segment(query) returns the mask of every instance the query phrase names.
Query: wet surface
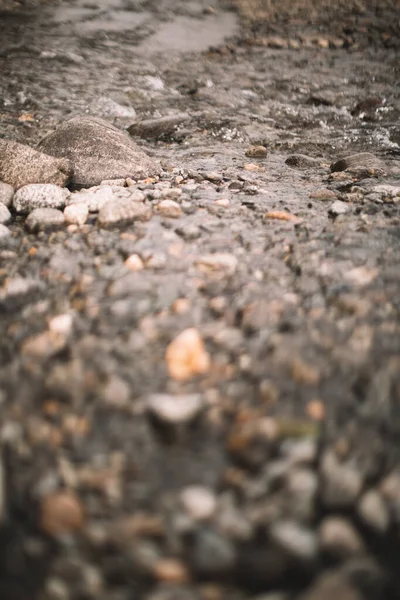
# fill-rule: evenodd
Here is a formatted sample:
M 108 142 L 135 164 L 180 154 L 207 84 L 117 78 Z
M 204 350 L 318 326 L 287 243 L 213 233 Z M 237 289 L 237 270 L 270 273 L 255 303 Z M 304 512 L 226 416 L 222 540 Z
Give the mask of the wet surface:
M 5 473 L 0 535 L 7 552 L 0 554 L 0 577 L 6 599 L 33 597 L 43 600 L 173 600 L 324 599 L 395 600 L 399 597 L 398 558 L 400 347 L 400 269 L 399 56 L 396 47 L 380 43 L 385 27 L 364 46 L 347 33 L 341 42 L 322 29 L 309 38 L 310 23 L 297 22 L 297 33 L 271 40 L 260 17 L 253 39 L 236 12 L 204 1 L 61 2 L 3 14 L 0 23 L 0 136 L 34 146 L 62 120 L 75 115 L 94 115 L 125 129 L 134 123 L 185 114 L 180 124 L 164 120 L 136 141 L 147 153 L 163 161 L 163 176 L 130 183 L 153 213 L 150 221 L 103 229 L 93 211 L 84 225 L 33 234 L 26 231 L 24 219 L 11 208 L 10 235 L 0 247 L 0 435 Z M 170 343 L 186 330 L 191 330 L 193 377 L 181 381 L 171 362 Z M 361 151 L 376 155 L 372 168 L 356 161 L 348 171 L 331 172 L 330 162 Z M 194 409 L 190 419 L 173 404 L 178 394 Z M 170 413 L 157 412 L 162 393 Z M 68 535 L 57 535 L 61 521 Z

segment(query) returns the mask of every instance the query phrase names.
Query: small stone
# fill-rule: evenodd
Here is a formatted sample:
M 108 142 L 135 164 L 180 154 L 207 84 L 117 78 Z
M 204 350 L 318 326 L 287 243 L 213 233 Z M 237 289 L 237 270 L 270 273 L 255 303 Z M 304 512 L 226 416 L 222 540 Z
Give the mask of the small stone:
M 16 211 L 20 213 L 28 213 L 37 208 L 48 208 L 59 209 L 63 208 L 69 195 L 69 191 L 66 189 L 53 184 L 31 184 L 21 187 L 15 194 L 13 200 L 13 205 Z
M 386 166 L 384 162 L 377 157 L 371 153 L 364 152 L 347 156 L 339 159 L 332 163 L 330 168 L 331 172 L 344 171 L 350 169 L 364 169 L 368 170 L 379 169 L 385 169 Z
M 221 253 L 215 253 L 201 256 L 196 262 L 196 265 L 202 270 L 206 272 L 221 272 L 224 274 L 229 276 L 234 274 L 237 268 L 238 264 L 238 260 L 233 254 Z
M 169 584 L 176 583 L 174 584 L 184 583 L 189 580 L 189 574 L 187 569 L 185 565 L 180 561 L 176 559 L 170 558 L 164 558 L 157 561 L 154 566 L 153 569 L 154 576 L 159 580 L 165 582 Z
M 302 594 L 298 596 L 298 600 L 365 600 L 366 596 L 358 592 L 358 591 L 348 580 L 344 573 L 340 571 L 333 571 L 322 575 Z
M 204 529 L 199 531 L 195 537 L 194 541 L 193 558 L 192 556 L 194 570 L 205 577 L 210 577 L 219 576 L 230 571 L 234 568 L 237 559 L 235 548 L 231 541 L 213 530 Z
M 307 168 L 318 167 L 320 164 L 320 160 L 306 155 L 300 154 L 295 154 L 288 157 L 285 162 L 288 166 L 292 167 L 301 168 Z
M 222 199 L 216 199 L 214 203 L 215 204 L 224 208 L 226 208 L 230 206 L 230 202 L 229 199 L 225 198 L 220 198 Z
M 11 236 L 11 232 L 9 228 L 2 224 L 0 224 L 0 240 L 5 240 L 9 237 Z
M 350 209 L 348 205 L 340 200 L 335 200 L 337 201 L 333 202 L 328 211 L 330 215 L 336 217 L 343 214 L 347 213 Z
M 128 129 L 129 135 L 140 137 L 146 139 L 151 139 L 156 140 L 172 136 L 177 129 L 181 124 L 189 121 L 190 117 L 188 114 L 182 113 L 181 114 L 171 115 L 153 119 L 147 119 L 131 125 Z
M 339 462 L 335 454 L 329 450 L 324 455 L 321 462 L 321 476 L 322 482 L 320 490 L 322 500 L 325 506 L 329 508 L 346 508 L 352 506 L 358 498 L 363 486 L 363 479 L 359 469 L 357 469 L 355 465 Z
M 147 399 L 147 409 L 162 422 L 173 425 L 192 421 L 204 408 L 204 400 L 201 394 L 172 395 L 166 394 L 151 394 Z
M 165 217 L 172 218 L 179 218 L 184 214 L 179 204 L 173 200 L 165 199 L 160 202 L 157 206 L 157 212 Z
M 264 158 L 267 156 L 268 152 L 265 146 L 259 145 L 255 146 L 253 146 L 247 149 L 245 153 L 247 157 L 254 158 Z
M 210 357 L 206 350 L 201 336 L 197 329 L 193 328 L 183 330 L 167 347 L 165 358 L 170 376 L 179 381 L 184 381 L 198 375 L 206 373 L 210 367 Z
M 10 222 L 11 220 L 11 214 L 7 207 L 2 203 L 0 201 L 0 224 L 4 225 Z
M 216 172 L 205 172 L 207 173 L 203 173 L 203 178 L 207 180 L 214 183 L 218 183 L 222 182 L 223 178 L 221 174 Z
M 72 492 L 66 490 L 57 492 L 44 497 L 41 502 L 40 513 L 40 522 L 42 530 L 49 535 L 56 536 L 73 533 L 82 529 L 84 522 L 84 514 L 83 507 L 78 497 Z
M 43 360 L 47 359 L 61 351 L 66 346 L 66 340 L 65 336 L 53 331 L 46 331 L 37 335 L 27 338 L 22 345 L 21 350 L 21 355 L 32 358 Z
M 78 203 L 76 204 L 72 204 L 68 206 L 64 209 L 64 216 L 66 223 L 71 224 L 75 224 L 81 226 L 85 224 L 87 220 L 89 214 L 89 210 L 87 205 L 82 203 Z
M 112 98 L 101 96 L 93 101 L 89 109 L 91 114 L 97 117 L 99 116 L 107 119 L 122 120 L 131 120 L 136 118 L 136 111 L 131 106 L 124 106 L 116 102 Z
M 389 525 L 390 519 L 389 513 L 385 503 L 380 493 L 374 490 L 370 490 L 363 495 L 360 500 L 358 506 L 358 512 L 364 523 L 376 531 L 382 533 L 386 531 Z
M 11 205 L 14 194 L 14 188 L 10 185 L 1 181 L 0 182 L 0 203 L 4 204 L 6 207 L 10 207 Z
M 59 334 L 63 336 L 67 336 L 71 333 L 73 324 L 73 318 L 72 314 L 68 313 L 64 313 L 56 316 L 50 319 L 49 324 L 49 330 L 55 334 Z
M 144 269 L 144 264 L 142 260 L 138 254 L 132 254 L 125 260 L 124 265 L 130 270 L 135 271 L 139 271 Z
M 387 185 L 381 184 L 383 185 L 378 185 L 373 187 L 371 191 L 373 193 L 379 194 L 383 201 L 392 200 L 396 200 L 400 202 L 400 186 Z M 0 188 L 0 200 L 1 198 L 1 186 Z
M 332 557 L 339 559 L 344 559 L 359 553 L 363 551 L 364 545 L 360 536 L 349 521 L 345 518 L 332 516 L 333 517 L 326 517 L 322 522 L 319 532 L 319 537 L 321 549 L 325 552 L 329 553 Z
M 177 234 L 181 236 L 184 240 L 188 241 L 197 239 L 200 237 L 201 233 L 200 229 L 198 226 L 191 224 L 180 227 L 179 227 L 175 230 Z
M 90 212 L 97 212 L 108 202 L 114 200 L 113 190 L 110 185 L 101 185 L 99 186 L 95 186 L 72 194 L 67 201 L 67 205 L 84 204 Z
M 17 189 L 26 185 L 34 183 L 51 183 L 60 186 L 65 186 L 70 181 L 72 174 L 72 169 L 71 164 L 66 158 L 56 158 L 34 149 L 28 146 L 10 140 L 0 139 L 0 180 L 8 184 Z
M 142 149 L 124 132 L 114 127 L 107 122 L 100 119 L 86 116 L 87 117 L 74 117 L 60 124 L 55 131 L 42 140 L 38 146 L 39 150 L 54 156 L 67 158 L 71 162 L 74 171 L 72 181 L 73 185 L 80 187 L 88 187 L 95 186 L 105 179 L 114 179 L 130 177 L 135 178 L 144 178 L 156 174 L 161 170 L 158 162 L 144 153 Z
M 333 191 L 326 188 L 321 188 L 316 190 L 315 190 L 309 194 L 309 198 L 313 200 L 314 200 L 329 201 L 327 200 L 333 201 L 336 199 L 336 195 Z
M 125 187 L 127 184 L 127 179 L 131 179 L 130 178 L 124 179 L 126 178 L 119 178 L 115 179 L 106 179 L 100 182 L 100 186 L 105 186 L 105 185 L 113 187 Z
M 194 486 L 196 485 L 185 488 L 181 493 L 180 498 L 182 505 L 190 517 L 196 521 L 206 520 L 211 518 L 215 513 L 217 506 L 217 500 L 212 490 L 202 486 Z
M 65 221 L 63 213 L 57 209 L 49 208 L 37 208 L 30 213 L 25 222 L 25 225 L 29 231 L 34 233 L 43 230 L 55 229 L 65 225 Z
M 98 224 L 102 227 L 109 227 L 131 223 L 137 221 L 149 221 L 152 215 L 152 211 L 150 207 L 142 203 L 137 202 L 128 198 L 107 202 L 100 210 L 98 217 Z
M 287 520 L 276 523 L 270 528 L 270 534 L 273 540 L 278 543 L 281 547 L 300 560 L 313 560 L 316 556 L 318 548 L 317 539 L 315 533 L 294 521 Z
M 353 285 L 361 288 L 369 285 L 375 280 L 379 273 L 378 269 L 371 267 L 365 266 L 356 267 L 351 269 L 345 273 L 345 279 Z

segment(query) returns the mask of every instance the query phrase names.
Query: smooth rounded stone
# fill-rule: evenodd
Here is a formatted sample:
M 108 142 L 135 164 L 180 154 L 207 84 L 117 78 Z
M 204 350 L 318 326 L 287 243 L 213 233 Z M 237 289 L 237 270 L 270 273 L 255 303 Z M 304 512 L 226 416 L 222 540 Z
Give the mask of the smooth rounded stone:
M 364 523 L 376 531 L 382 533 L 386 531 L 389 525 L 390 517 L 388 509 L 380 493 L 375 490 L 370 490 L 363 495 L 360 500 L 358 506 L 358 513 Z
M 182 114 L 170 115 L 153 119 L 147 119 L 131 125 L 127 130 L 130 135 L 140 137 L 144 139 L 151 139 L 155 140 L 172 135 L 181 124 L 190 121 L 190 116 L 185 113 L 180 113 Z
M 114 200 L 113 190 L 110 185 L 99 185 L 71 194 L 67 202 L 68 205 L 81 203 L 87 206 L 88 210 L 91 212 L 97 212 L 108 202 Z
M 169 424 L 178 424 L 192 421 L 203 409 L 205 405 L 204 397 L 200 394 L 193 394 L 178 395 L 162 394 L 152 394 L 147 397 L 147 410 L 162 422 Z
M 136 112 L 132 106 L 124 106 L 116 102 L 111 98 L 105 96 L 101 96 L 92 102 L 89 108 L 90 113 L 97 117 L 100 117 L 121 120 L 131 120 L 136 118 Z
M 214 531 L 209 529 L 202 529 L 195 534 L 192 559 L 194 570 L 198 572 L 203 576 L 211 576 L 222 575 L 230 571 L 234 568 L 237 558 L 235 547 L 231 541 L 225 537 Z
M 268 152 L 266 147 L 261 145 L 256 145 L 258 146 L 253 146 L 247 149 L 245 153 L 246 157 L 257 158 L 264 158 L 267 156 Z
M 50 183 L 61 186 L 67 185 L 72 176 L 72 167 L 70 162 L 64 158 L 56 158 L 45 153 L 34 149 L 29 146 L 5 139 L 0 139 L 0 180 L 12 186 L 17 189 L 23 186 L 33 183 Z
M 321 550 L 338 559 L 344 559 L 360 553 L 364 550 L 364 544 L 362 538 L 353 526 L 350 521 L 342 517 L 333 517 L 328 517 L 323 520 L 319 529 L 319 541 Z
M 7 207 L 4 204 L 0 202 L 0 224 L 4 225 L 10 222 L 11 220 L 11 214 Z
M 295 521 L 287 520 L 279 522 L 273 524 L 269 531 L 271 538 L 283 548 L 296 558 L 307 561 L 313 560 L 316 556 L 318 551 L 318 541 L 315 532 L 310 529 L 304 527 Z
M 289 497 L 293 499 L 293 515 L 296 515 L 296 518 L 307 521 L 313 517 L 315 510 L 315 503 L 318 486 L 318 481 L 316 475 L 311 469 L 300 468 L 290 469 L 286 477 L 286 489 L 289 495 Z
M 342 201 L 338 200 L 334 201 L 329 208 L 329 214 L 335 217 L 346 213 L 349 212 L 350 208 L 347 204 Z
M 199 227 L 193 224 L 188 224 L 190 225 L 185 225 L 181 227 L 179 227 L 175 230 L 177 234 L 183 238 L 184 240 L 189 241 L 194 240 L 199 238 L 201 234 L 201 231 Z
M 100 182 L 100 185 L 108 185 L 112 187 L 125 187 L 127 182 L 125 178 L 119 178 L 117 179 L 106 179 Z
M 339 462 L 333 451 L 328 450 L 324 455 L 321 462 L 320 470 L 321 480 L 320 493 L 321 499 L 324 505 L 329 508 L 347 508 L 352 506 L 356 501 L 362 491 L 363 483 L 363 479 L 362 475 L 355 465 Z
M 14 190 L 13 186 L 10 185 L 1 181 L 0 182 L 0 203 L 4 204 L 6 207 L 10 207 L 12 203 L 12 201 L 14 194 Z
M 196 265 L 202 270 L 209 272 L 222 272 L 227 275 L 233 275 L 237 268 L 238 264 L 238 260 L 233 254 L 223 253 L 217 253 L 200 256 L 200 258 L 196 260 Z
M 215 514 L 217 507 L 217 499 L 212 490 L 203 486 L 198 486 L 194 485 L 186 488 L 180 493 L 180 500 L 183 507 L 191 518 L 197 521 L 210 519 Z
M 74 172 L 72 180 L 72 184 L 79 187 L 89 187 L 99 185 L 104 179 L 114 179 L 130 177 L 134 179 L 142 179 L 159 173 L 161 168 L 158 162 L 144 153 L 142 149 L 124 132 L 116 128 L 107 122 L 100 119 L 89 117 L 75 117 L 58 125 L 55 131 L 40 142 L 38 149 L 53 156 L 68 158 L 72 163 Z
M 20 213 L 28 213 L 37 208 L 49 208 L 60 209 L 64 208 L 67 199 L 70 194 L 67 189 L 53 184 L 30 184 L 20 188 L 15 194 L 13 200 L 13 206 L 16 211 Z
M 83 203 L 75 203 L 77 204 L 72 204 L 68 206 L 64 209 L 64 216 L 66 223 L 71 224 L 75 224 L 81 226 L 85 224 L 87 220 L 89 213 L 89 209 L 87 205 Z
M 165 199 L 160 202 L 157 206 L 157 212 L 161 215 L 168 218 L 179 218 L 184 214 L 179 204 L 173 200 Z
M 289 166 L 299 168 L 307 168 L 316 167 L 320 165 L 321 160 L 306 155 L 300 154 L 294 154 L 289 156 L 288 156 L 284 163 Z
M 112 200 L 103 205 L 99 212 L 98 221 L 99 226 L 106 228 L 107 227 L 131 223 L 137 221 L 147 221 L 151 219 L 152 211 L 150 207 L 146 205 L 127 198 L 127 199 Z
M 358 153 L 341 158 L 332 163 L 330 167 L 331 172 L 344 171 L 348 169 L 381 169 L 386 167 L 385 163 L 380 159 L 371 153 L 364 152 L 362 153 Z
M 10 236 L 11 234 L 11 232 L 9 228 L 2 224 L 0 224 L 0 240 L 4 240 Z
M 65 223 L 64 214 L 59 210 L 51 208 L 37 208 L 30 213 L 25 222 L 26 228 L 31 232 L 37 232 L 43 230 L 47 230 L 62 227 Z

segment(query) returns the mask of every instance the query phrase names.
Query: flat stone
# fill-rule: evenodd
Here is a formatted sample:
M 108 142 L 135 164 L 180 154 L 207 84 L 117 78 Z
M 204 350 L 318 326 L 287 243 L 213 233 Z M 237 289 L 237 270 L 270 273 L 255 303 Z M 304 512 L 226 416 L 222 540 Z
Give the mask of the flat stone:
M 14 190 L 13 186 L 10 185 L 1 181 L 0 182 L 0 202 L 6 206 L 6 207 L 10 207 L 11 205 L 14 194 Z
M 363 152 L 364 153 L 359 153 L 340 158 L 331 164 L 330 168 L 331 172 L 344 171 L 348 169 L 381 169 L 386 167 L 385 163 L 377 157 L 371 153 Z
M 30 213 L 25 222 L 25 225 L 28 230 L 32 232 L 37 232 L 43 230 L 55 229 L 64 225 L 65 221 L 63 213 L 57 209 L 51 208 L 36 208 Z
M 152 211 L 150 207 L 142 203 L 129 199 L 125 199 L 113 200 L 106 203 L 100 210 L 98 217 L 98 224 L 102 227 L 107 227 L 130 223 L 137 221 L 148 221 L 152 215 Z
M 40 142 L 38 149 L 48 153 L 53 156 L 64 157 L 70 160 L 73 166 L 74 172 L 72 184 L 78 187 L 89 187 L 97 185 L 102 181 L 108 179 L 115 179 L 131 177 L 135 179 L 140 179 L 156 174 L 161 170 L 158 162 L 144 153 L 142 149 L 124 132 L 116 128 L 107 122 L 93 117 L 75 117 L 58 125 L 55 131 Z
M 28 213 L 37 208 L 55 208 L 57 209 L 64 208 L 66 201 L 69 195 L 69 191 L 66 189 L 53 184 L 29 184 L 19 189 L 15 194 L 13 200 L 13 205 L 15 210 L 20 213 Z
M 314 158 L 306 155 L 300 154 L 295 154 L 288 157 L 285 162 L 289 166 L 299 168 L 309 168 L 319 166 L 320 160 Z
M 170 115 L 153 119 L 147 119 L 131 125 L 128 129 L 129 135 L 140 137 L 144 139 L 160 139 L 169 136 L 175 132 L 179 125 L 190 120 L 190 116 L 185 113 L 180 113 L 182 114 Z
M 5 139 L 0 139 L 0 178 L 3 182 L 8 184 L 17 189 L 23 186 L 33 183 L 50 183 L 61 186 L 67 185 L 72 176 L 72 167 L 70 162 L 65 158 L 56 158 L 47 154 L 40 150 L 35 150 L 29 146 Z
M 0 202 L 0 224 L 4 225 L 10 222 L 11 220 L 11 214 L 7 207 L 4 204 Z

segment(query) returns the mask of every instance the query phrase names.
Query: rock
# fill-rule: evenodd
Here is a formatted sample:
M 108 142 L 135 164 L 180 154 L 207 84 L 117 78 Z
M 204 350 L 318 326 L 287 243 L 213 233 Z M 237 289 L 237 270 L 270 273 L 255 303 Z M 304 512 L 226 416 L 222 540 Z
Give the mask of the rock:
M 386 201 L 391 200 L 395 202 L 400 202 L 400 186 L 389 185 L 382 184 L 373 187 L 371 192 L 375 194 L 379 194 L 380 198 L 385 202 Z M 0 199 L 1 197 L 1 186 L 0 188 Z
M 364 548 L 363 542 L 359 534 L 348 520 L 342 517 L 333 517 L 326 517 L 322 522 L 319 532 L 319 537 L 321 550 L 327 553 L 333 558 L 343 560 L 349 557 L 362 552 Z
M 187 569 L 185 565 L 180 561 L 176 559 L 170 558 L 164 558 L 157 561 L 153 568 L 153 573 L 156 578 L 161 581 L 165 582 L 169 584 L 178 583 L 183 583 L 189 581 L 189 574 Z
M 25 301 L 28 300 L 32 301 L 41 290 L 43 286 L 39 281 L 29 278 L 15 277 L 11 277 L 6 279 L 2 287 L 0 287 L 0 304 L 1 308 L 10 306 L 14 308 L 20 305 Z
M 340 462 L 332 451 L 327 451 L 322 458 L 320 469 L 321 471 L 321 481 L 320 494 L 324 505 L 329 508 L 347 508 L 353 505 L 357 499 L 362 489 L 363 483 L 363 479 L 359 469 L 354 465 Z
M 221 253 L 215 253 L 201 256 L 196 262 L 196 265 L 202 270 L 206 272 L 220 272 L 224 274 L 229 276 L 234 274 L 237 268 L 238 264 L 238 260 L 233 254 Z
M 288 166 L 299 168 L 307 168 L 316 167 L 320 165 L 320 160 L 314 158 L 306 155 L 300 154 L 295 154 L 288 157 L 285 162 Z
M 194 240 L 199 238 L 201 234 L 201 231 L 199 227 L 193 224 L 188 224 L 190 225 L 185 225 L 181 227 L 179 227 L 175 230 L 177 234 L 187 241 Z
M 96 186 L 71 194 L 67 202 L 68 205 L 77 204 L 85 204 L 90 212 L 97 212 L 108 202 L 114 200 L 113 190 L 111 185 L 103 185 Z
M 194 541 L 193 555 L 192 557 L 194 570 L 199 573 L 204 577 L 211 577 L 220 576 L 230 571 L 234 568 L 236 561 L 236 552 L 233 543 L 227 538 L 212 530 L 206 529 L 202 529 L 196 535 Z
M 130 270 L 135 271 L 139 271 L 144 269 L 144 264 L 141 258 L 138 254 L 132 254 L 125 260 L 124 265 Z
M 329 208 L 329 214 L 334 217 L 347 213 L 350 209 L 348 205 L 340 200 L 335 200 L 337 201 L 333 202 Z
M 147 399 L 147 407 L 150 412 L 162 422 L 172 425 L 189 422 L 193 420 L 204 408 L 204 400 L 201 394 L 172 395 L 166 394 L 151 394 Z
M 309 194 L 309 198 L 315 200 L 327 201 L 328 200 L 334 201 L 336 198 L 336 194 L 332 190 L 325 188 L 321 188 L 315 190 Z
M 4 240 L 11 236 L 11 231 L 5 225 L 1 224 L 0 225 L 0 240 Z
M 334 572 L 321 575 L 309 589 L 298 597 L 298 600 L 365 600 L 366 596 L 360 594 L 347 580 L 344 574 L 340 572 Z
M 0 182 L 0 203 L 4 204 L 6 207 L 10 207 L 11 205 L 14 194 L 14 190 L 13 186 L 10 185 L 1 181 Z
M 131 125 L 128 129 L 129 135 L 140 137 L 144 139 L 151 139 L 156 140 L 171 136 L 181 124 L 190 121 L 190 116 L 185 113 L 180 113 L 182 114 L 170 115 L 153 119 L 147 119 Z
M 145 154 L 126 133 L 119 130 L 105 121 L 90 117 L 75 117 L 58 126 L 55 131 L 40 142 L 38 149 L 53 156 L 68 158 L 73 165 L 74 173 L 72 180 L 72 184 L 78 187 L 88 187 L 97 185 L 105 179 L 131 178 L 145 178 L 160 171 L 160 167 L 157 161 Z
M 374 155 L 368 152 L 364 152 L 347 156 L 339 159 L 332 163 L 330 167 L 331 172 L 344 171 L 350 169 L 368 169 L 366 170 L 375 169 L 385 169 L 386 166 L 384 162 Z
M 294 521 L 285 520 L 273 524 L 269 531 L 272 539 L 295 558 L 307 561 L 312 560 L 316 557 L 318 548 L 317 539 L 315 533 L 311 530 Z
M 77 204 L 72 204 L 68 206 L 64 209 L 64 216 L 66 223 L 71 224 L 75 224 L 81 226 L 85 224 L 87 220 L 89 214 L 89 210 L 86 204 L 82 203 L 75 203 Z
M 184 489 L 180 495 L 180 499 L 183 507 L 191 518 L 197 521 L 210 519 L 214 514 L 217 508 L 217 500 L 212 490 L 206 487 L 193 485 Z
M 10 140 L 0 139 L 0 180 L 12 186 L 16 189 L 32 183 L 50 183 L 61 186 L 67 185 L 72 176 L 72 167 L 70 162 L 64 158 L 55 158 L 41 151 L 36 150 L 28 146 Z
M 375 490 L 370 490 L 363 495 L 360 500 L 358 506 L 358 512 L 364 523 L 372 529 L 378 532 L 383 533 L 387 530 L 390 520 L 389 512 L 381 494 Z
M 25 225 L 30 232 L 37 232 L 43 230 L 47 230 L 62 227 L 65 223 L 64 215 L 61 211 L 51 208 L 37 208 L 30 213 L 25 222 Z
M 93 101 L 89 109 L 91 114 L 92 114 L 96 117 L 100 117 L 123 121 L 135 119 L 136 117 L 136 111 L 131 106 L 124 106 L 116 102 L 112 98 L 101 96 Z
M 82 529 L 84 522 L 84 514 L 83 507 L 79 499 L 73 492 L 65 491 L 60 491 L 42 498 L 40 509 L 40 522 L 42 530 L 47 534 L 52 536 L 56 536 L 74 533 Z
M 131 223 L 137 221 L 148 221 L 152 215 L 152 211 L 150 207 L 142 203 L 136 202 L 128 198 L 128 199 L 113 200 L 106 203 L 100 210 L 98 217 L 98 225 L 105 228 L 119 225 Z
M 160 202 L 157 206 L 157 212 L 161 215 L 165 217 L 172 218 L 179 218 L 184 214 L 179 204 L 173 200 L 165 199 Z
M 165 358 L 170 376 L 179 381 L 187 380 L 197 375 L 206 373 L 210 367 L 210 357 L 206 350 L 201 336 L 197 329 L 193 328 L 188 328 L 183 331 L 171 341 L 166 350 Z
M 261 145 L 257 145 L 259 146 L 253 146 L 247 149 L 245 153 L 247 157 L 254 158 L 264 158 L 267 156 L 268 152 L 266 147 Z
M 5 225 L 5 224 L 10 222 L 11 220 L 11 214 L 7 207 L 3 204 L 0 201 L 0 224 Z
M 37 208 L 50 208 L 59 209 L 64 208 L 66 200 L 69 195 L 69 191 L 66 189 L 53 184 L 30 184 L 20 188 L 15 194 L 13 200 L 13 205 L 16 211 L 20 213 L 28 213 Z

